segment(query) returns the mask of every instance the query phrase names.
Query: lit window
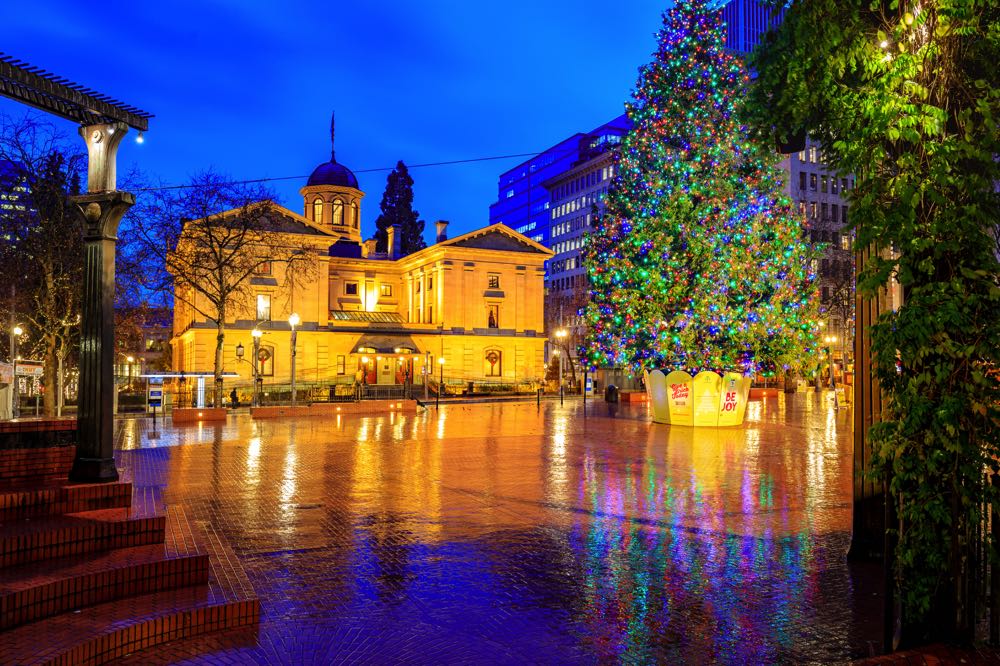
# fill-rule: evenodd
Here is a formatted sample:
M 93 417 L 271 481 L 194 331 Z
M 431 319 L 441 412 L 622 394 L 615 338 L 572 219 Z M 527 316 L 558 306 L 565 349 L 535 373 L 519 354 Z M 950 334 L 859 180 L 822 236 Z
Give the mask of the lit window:
M 822 175 L 821 178 L 821 192 L 826 193 L 828 189 L 828 176 L 826 175 Z
M 354 228 L 359 228 L 359 210 L 357 202 L 351 202 L 351 223 Z
M 809 161 L 813 163 L 818 163 L 817 154 L 817 147 L 813 146 L 809 148 Z
M 850 239 L 849 235 L 845 234 L 841 236 L 841 248 L 844 250 L 850 250 Z
M 313 202 L 313 221 L 317 223 L 322 223 L 323 219 L 323 201 L 318 198 Z
M 256 299 L 257 311 L 257 321 L 270 321 L 271 317 L 271 299 L 270 295 L 262 294 L 258 294 Z
M 270 261 L 263 261 L 254 268 L 254 273 L 257 275 L 271 275 L 272 271 L 272 265 Z
M 515 190 L 511 189 L 506 192 L 506 198 L 512 198 L 514 195 L 514 191 Z
M 810 189 L 816 192 L 817 186 L 817 176 L 815 173 L 811 173 L 809 178 L 810 184 Z
M 332 225 L 343 225 L 343 216 L 344 212 L 343 208 L 343 202 L 339 199 L 334 199 L 333 206 Z
M 344 291 L 345 295 L 358 296 L 358 282 L 345 282 L 344 287 Z
M 392 297 L 392 285 L 390 284 L 382 283 L 380 286 L 380 296 Z
M 488 289 L 500 289 L 500 274 L 490 273 L 488 276 Z

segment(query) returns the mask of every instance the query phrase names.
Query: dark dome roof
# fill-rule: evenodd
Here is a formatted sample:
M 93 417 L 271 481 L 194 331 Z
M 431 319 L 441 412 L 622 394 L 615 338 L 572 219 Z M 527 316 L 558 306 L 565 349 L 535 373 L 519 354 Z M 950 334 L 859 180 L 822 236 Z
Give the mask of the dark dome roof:
M 346 167 L 332 160 L 321 164 L 313 171 L 307 182 L 307 186 L 326 185 L 348 187 L 358 189 L 358 182 L 356 176 Z

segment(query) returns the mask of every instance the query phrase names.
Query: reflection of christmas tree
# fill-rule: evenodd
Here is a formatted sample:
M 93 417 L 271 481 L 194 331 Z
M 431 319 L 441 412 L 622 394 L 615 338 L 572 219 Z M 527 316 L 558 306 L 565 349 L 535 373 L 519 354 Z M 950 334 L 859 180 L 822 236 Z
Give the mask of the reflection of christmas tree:
M 665 16 L 654 61 L 642 68 L 632 103 L 626 109 L 634 127 L 622 143 L 605 209 L 585 250 L 592 293 L 586 312 L 589 328 L 584 353 L 593 366 L 630 366 L 635 370 L 660 366 L 689 369 L 743 369 L 770 373 L 780 366 L 795 366 L 815 350 L 815 290 L 808 246 L 800 239 L 801 227 L 781 186 L 781 175 L 772 149 L 753 140 L 736 115 L 736 103 L 748 79 L 742 62 L 723 51 L 724 25 L 719 11 L 711 11 L 704 0 L 681 0 Z

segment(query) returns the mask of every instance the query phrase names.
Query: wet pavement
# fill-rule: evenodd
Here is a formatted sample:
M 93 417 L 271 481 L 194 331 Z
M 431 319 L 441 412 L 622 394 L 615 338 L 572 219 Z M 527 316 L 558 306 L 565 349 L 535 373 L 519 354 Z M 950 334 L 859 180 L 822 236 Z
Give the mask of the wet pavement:
M 649 423 L 643 406 L 622 406 L 612 418 L 604 404 L 515 403 L 444 406 L 415 414 L 253 421 L 247 415 L 231 416 L 226 424 L 167 427 L 142 418 L 118 422 L 119 464 L 129 469 L 137 488 L 160 492 L 166 504 L 181 503 L 195 525 L 209 526 L 228 540 L 262 602 L 262 622 L 258 631 L 238 631 L 171 644 L 131 656 L 127 663 L 651 663 L 837 663 L 868 655 L 880 636 L 877 568 L 847 564 L 851 514 L 851 435 L 849 410 L 834 411 L 827 395 L 795 394 L 751 403 L 745 428 L 697 429 Z

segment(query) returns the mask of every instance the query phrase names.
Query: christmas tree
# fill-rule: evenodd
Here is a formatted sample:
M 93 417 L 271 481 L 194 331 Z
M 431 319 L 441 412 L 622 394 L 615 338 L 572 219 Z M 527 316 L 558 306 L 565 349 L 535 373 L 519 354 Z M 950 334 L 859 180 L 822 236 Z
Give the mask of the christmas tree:
M 624 139 L 615 159 L 615 174 L 606 203 L 584 250 L 592 294 L 585 310 L 589 333 L 582 352 L 592 367 L 625 366 L 635 371 L 657 368 L 728 371 L 771 374 L 783 367 L 799 367 L 815 352 L 816 314 L 812 249 L 802 240 L 802 226 L 781 186 L 783 178 L 774 149 L 757 141 L 738 117 L 738 103 L 749 80 L 743 62 L 723 50 L 724 26 L 720 11 L 712 11 L 704 0 L 681 0 L 665 14 L 653 62 L 641 68 L 633 101 L 625 106 L 633 127 Z

